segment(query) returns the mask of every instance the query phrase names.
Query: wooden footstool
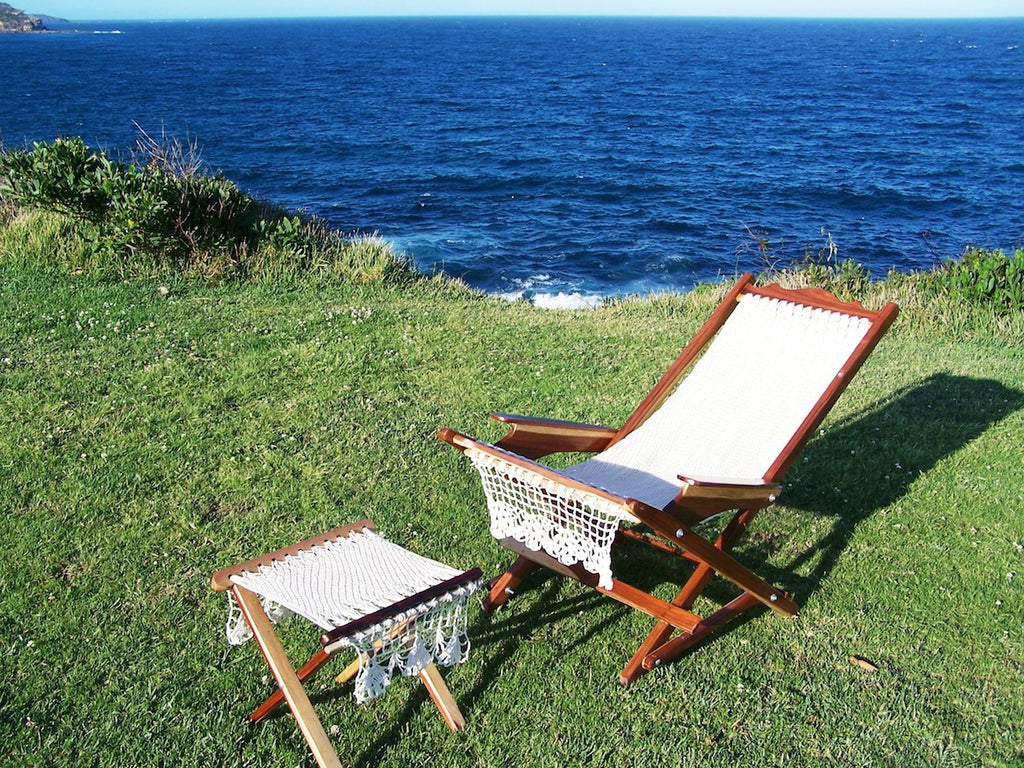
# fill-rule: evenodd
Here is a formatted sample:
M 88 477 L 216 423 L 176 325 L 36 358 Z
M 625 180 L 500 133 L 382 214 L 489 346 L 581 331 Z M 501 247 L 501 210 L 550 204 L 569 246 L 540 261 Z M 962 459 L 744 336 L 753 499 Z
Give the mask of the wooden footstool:
M 280 688 L 249 716 L 254 723 L 266 717 L 282 700 L 286 700 L 319 766 L 341 766 L 302 684 L 339 649 L 353 648 L 357 658 L 337 677 L 339 683 L 355 678 L 355 696 L 359 703 L 382 694 L 395 674 L 418 675 L 450 728 L 458 731 L 465 720 L 436 667 L 463 662 L 470 648 L 466 635 L 466 608 L 470 597 L 481 585 L 482 575 L 479 567 L 463 572 L 411 552 L 378 536 L 371 521 L 365 520 L 216 572 L 212 578 L 213 589 L 227 593 L 231 610 L 227 630 L 229 642 L 238 644 L 254 636 Z M 296 673 L 275 633 L 273 622 L 291 613 L 300 615 L 324 630 L 320 648 Z

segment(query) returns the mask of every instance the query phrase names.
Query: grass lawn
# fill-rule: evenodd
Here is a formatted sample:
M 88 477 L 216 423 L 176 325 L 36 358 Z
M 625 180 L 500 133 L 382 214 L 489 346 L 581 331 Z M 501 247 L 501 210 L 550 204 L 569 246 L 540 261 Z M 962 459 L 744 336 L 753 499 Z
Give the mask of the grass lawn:
M 434 437 L 442 425 L 494 439 L 503 432 L 485 417 L 491 409 L 618 425 L 718 301 L 715 290 L 620 303 L 588 312 L 555 312 L 483 298 L 437 282 L 321 288 L 216 287 L 194 282 L 104 281 L 5 266 L 0 273 L 0 542 L 0 764 L 27 766 L 312 766 L 308 750 L 287 710 L 255 727 L 245 718 L 273 684 L 256 646 L 226 646 L 226 600 L 209 588 L 209 575 L 219 568 L 367 516 L 394 542 L 459 567 L 499 574 L 513 558 L 490 539 L 479 481 L 463 457 Z M 794 595 L 803 610 L 793 620 L 759 612 L 625 689 L 616 676 L 649 628 L 650 620 L 576 584 L 537 575 L 496 615 L 472 611 L 470 662 L 444 673 L 469 725 L 450 734 L 417 681 L 397 680 L 385 697 L 359 707 L 325 672 L 310 688 L 343 763 L 360 766 L 812 766 L 1024 765 L 1024 466 L 1024 320 L 924 322 L 928 308 L 899 300 L 905 310 L 790 473 L 781 503 L 762 515 L 735 552 L 740 560 Z M 674 571 L 639 551 L 626 566 L 659 593 L 672 594 Z M 295 621 L 280 630 L 296 661 L 317 648 L 315 627 Z M 851 655 L 869 661 L 877 672 L 850 663 Z

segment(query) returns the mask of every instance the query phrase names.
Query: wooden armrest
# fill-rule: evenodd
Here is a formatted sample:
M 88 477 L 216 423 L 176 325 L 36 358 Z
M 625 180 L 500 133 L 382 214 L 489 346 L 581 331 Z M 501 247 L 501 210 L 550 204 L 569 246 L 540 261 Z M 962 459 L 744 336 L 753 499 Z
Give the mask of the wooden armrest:
M 491 413 L 492 418 L 510 427 L 509 432 L 495 445 L 530 459 L 536 459 L 552 453 L 567 452 L 601 452 L 618 433 L 618 429 L 576 422 L 498 413 Z
M 680 475 L 679 478 L 683 483 L 672 505 L 704 519 L 731 509 L 763 509 L 773 504 L 781 491 L 781 486 L 774 483 L 765 483 L 763 479 L 727 478 L 696 478 Z
M 708 488 L 721 488 L 754 489 L 769 488 L 775 490 L 779 488 L 778 484 L 765 482 L 764 478 L 747 478 L 723 476 L 711 476 L 679 475 L 678 478 L 685 484 L 697 487 Z

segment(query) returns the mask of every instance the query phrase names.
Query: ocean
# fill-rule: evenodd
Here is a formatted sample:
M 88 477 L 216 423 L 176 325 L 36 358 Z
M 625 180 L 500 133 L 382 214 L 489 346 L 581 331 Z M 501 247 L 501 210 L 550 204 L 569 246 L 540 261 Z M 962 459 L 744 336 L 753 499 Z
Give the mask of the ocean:
M 207 166 L 260 198 L 319 216 L 343 232 L 380 234 L 426 273 L 439 269 L 489 293 L 527 298 L 546 306 L 580 306 L 605 296 L 685 290 L 698 282 L 827 255 L 860 261 L 875 274 L 930 268 L 971 245 L 1009 250 L 1024 245 L 1024 20 L 893 21 L 575 18 L 406 18 L 94 23 L 51 34 L 0 35 L 0 65 L 5 91 L 0 113 L 0 141 L 9 150 L 71 134 L 114 153 L 129 152 L 143 131 L 196 143 Z

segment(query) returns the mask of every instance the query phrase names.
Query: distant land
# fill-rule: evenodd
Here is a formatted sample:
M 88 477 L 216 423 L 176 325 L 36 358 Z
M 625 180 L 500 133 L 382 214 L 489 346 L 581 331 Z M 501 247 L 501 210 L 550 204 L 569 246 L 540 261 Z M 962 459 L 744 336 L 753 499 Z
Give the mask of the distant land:
M 63 22 L 63 19 L 41 15 L 29 14 L 6 3 L 0 2 L 0 32 L 39 32 L 46 31 L 45 22 Z

